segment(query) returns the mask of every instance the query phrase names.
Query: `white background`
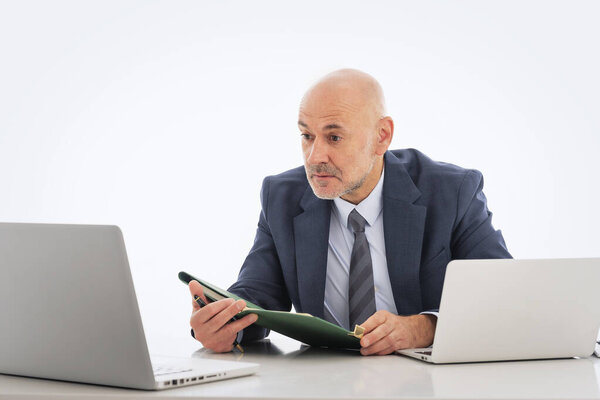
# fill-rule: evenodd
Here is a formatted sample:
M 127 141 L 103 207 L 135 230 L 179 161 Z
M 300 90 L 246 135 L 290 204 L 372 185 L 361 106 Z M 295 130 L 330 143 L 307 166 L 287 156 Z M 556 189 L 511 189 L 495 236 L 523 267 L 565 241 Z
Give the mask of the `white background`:
M 306 88 L 318 77 L 337 68 L 352 67 L 371 73 L 382 83 L 396 128 L 392 148 L 416 147 L 435 159 L 482 170 L 495 226 L 502 230 L 512 255 L 518 258 L 600 256 L 598 228 L 599 222 L 600 72 L 600 3 L 593 1 L 413 1 L 301 1 L 274 1 L 1 1 L 0 11 L 0 221 L 116 224 L 123 228 L 143 318 L 150 338 L 187 336 L 190 302 L 185 286 L 176 279 L 181 268 L 224 287 L 232 283 L 252 243 L 260 209 L 259 192 L 262 177 L 301 165 L 300 138 L 296 127 L 298 102 Z

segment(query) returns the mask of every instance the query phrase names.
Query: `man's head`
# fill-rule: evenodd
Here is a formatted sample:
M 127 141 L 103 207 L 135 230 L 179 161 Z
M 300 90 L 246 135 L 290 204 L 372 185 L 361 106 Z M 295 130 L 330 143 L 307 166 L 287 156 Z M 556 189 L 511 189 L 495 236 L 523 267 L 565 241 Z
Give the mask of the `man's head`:
M 386 116 L 384 96 L 380 84 L 371 76 L 358 70 L 344 69 L 328 74 L 311 87 L 304 96 L 300 104 L 298 125 L 301 132 L 305 168 L 308 180 L 316 196 L 325 199 L 340 197 L 355 204 L 367 197 L 379 180 L 383 165 L 383 155 L 389 146 L 393 135 L 393 120 Z

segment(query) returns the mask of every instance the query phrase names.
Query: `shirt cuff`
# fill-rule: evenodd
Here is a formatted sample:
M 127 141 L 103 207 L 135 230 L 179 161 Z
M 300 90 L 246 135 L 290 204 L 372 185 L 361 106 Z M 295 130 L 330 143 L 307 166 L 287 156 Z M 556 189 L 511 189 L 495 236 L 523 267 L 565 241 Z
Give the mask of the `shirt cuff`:
M 439 312 L 433 311 L 424 311 L 426 312 L 421 312 L 420 315 L 434 315 L 437 319 L 439 316 Z

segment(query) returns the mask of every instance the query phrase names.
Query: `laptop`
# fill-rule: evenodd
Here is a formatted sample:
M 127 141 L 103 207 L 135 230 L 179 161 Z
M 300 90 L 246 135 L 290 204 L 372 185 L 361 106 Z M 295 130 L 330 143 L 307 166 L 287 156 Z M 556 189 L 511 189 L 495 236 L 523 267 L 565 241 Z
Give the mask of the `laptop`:
M 151 359 L 149 355 L 122 234 L 117 226 L 0 223 L 0 322 L 0 373 L 32 377 L 151 390 L 165 389 L 249 375 L 257 372 L 258 364 L 197 358 L 169 358 Z
M 447 265 L 436 330 L 432 348 L 400 350 L 397 353 L 435 364 L 513 360 L 585 357 L 592 355 L 600 326 L 600 291 L 596 288 L 600 278 L 600 258 L 581 259 L 538 259 L 524 260 L 504 259 L 482 260 L 454 260 Z

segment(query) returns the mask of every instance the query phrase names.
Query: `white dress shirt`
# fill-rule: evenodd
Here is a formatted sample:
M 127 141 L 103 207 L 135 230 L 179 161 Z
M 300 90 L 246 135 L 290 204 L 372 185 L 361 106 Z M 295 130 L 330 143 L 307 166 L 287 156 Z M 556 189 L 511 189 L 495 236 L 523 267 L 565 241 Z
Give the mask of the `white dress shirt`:
M 348 222 L 348 216 L 354 208 L 367 222 L 365 229 L 365 234 L 368 241 L 372 260 L 376 308 L 378 310 L 386 310 L 397 315 L 397 313 L 387 267 L 383 221 L 383 200 L 382 196 L 384 176 L 383 170 L 379 181 L 368 197 L 356 205 L 339 198 L 334 199 L 330 220 L 325 297 L 324 305 L 340 326 L 349 329 L 349 300 L 348 296 L 349 278 L 349 272 L 352 249 L 354 244 L 354 233 Z

